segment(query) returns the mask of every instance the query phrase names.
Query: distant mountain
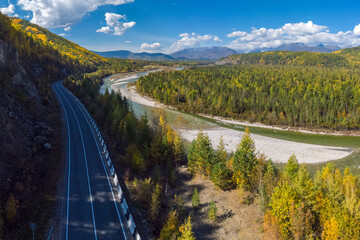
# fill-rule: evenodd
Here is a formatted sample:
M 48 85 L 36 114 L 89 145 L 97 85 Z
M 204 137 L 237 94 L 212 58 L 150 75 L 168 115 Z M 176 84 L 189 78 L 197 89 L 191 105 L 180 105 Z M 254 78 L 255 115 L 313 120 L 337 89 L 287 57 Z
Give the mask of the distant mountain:
M 324 53 L 328 53 L 342 49 L 339 46 L 335 45 L 325 45 L 321 44 L 314 46 L 309 46 L 302 43 L 291 43 L 289 44 L 285 44 L 278 46 L 280 47 L 272 48 L 261 48 L 251 51 L 251 53 L 256 52 L 260 52 L 279 51 L 291 51 L 295 52 L 302 51 L 313 52 Z
M 165 54 L 159 53 L 149 53 L 145 52 L 139 53 L 134 53 L 130 51 L 124 50 L 119 50 L 117 51 L 96 52 L 96 51 L 93 52 L 103 57 L 118 58 L 124 59 L 141 60 L 153 60 L 159 61 L 168 60 L 172 60 L 174 59 L 170 56 Z
M 208 47 L 190 48 L 184 49 L 170 54 L 170 56 L 176 59 L 189 59 L 208 60 L 216 60 L 231 55 L 239 53 L 234 50 L 227 47 L 218 47 L 214 46 L 212 47 Z

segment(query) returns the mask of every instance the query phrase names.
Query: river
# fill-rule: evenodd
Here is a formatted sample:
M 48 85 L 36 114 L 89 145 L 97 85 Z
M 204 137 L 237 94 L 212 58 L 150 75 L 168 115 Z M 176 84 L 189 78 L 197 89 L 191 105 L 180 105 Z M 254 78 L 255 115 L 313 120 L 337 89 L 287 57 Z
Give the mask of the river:
M 103 78 L 103 84 L 99 92 L 104 93 L 107 88 L 109 92 L 112 91 L 119 92 L 129 100 L 133 107 L 135 113 L 138 117 L 146 113 L 150 116 L 154 115 L 160 109 L 165 112 L 167 120 L 170 125 L 175 131 L 179 132 L 181 137 L 188 141 L 192 141 L 200 130 L 207 134 L 212 142 L 214 149 L 218 145 L 221 135 L 224 141 L 226 150 L 230 152 L 234 152 L 242 137 L 243 132 L 239 130 L 235 130 L 220 126 L 213 122 L 187 114 L 179 112 L 138 94 L 134 88 L 129 89 L 127 86 L 128 83 L 136 81 L 140 77 L 149 73 L 145 72 L 143 73 L 135 73 L 119 77 L 114 75 Z M 251 136 L 255 143 L 255 146 L 259 154 L 261 153 L 272 159 L 275 162 L 280 162 L 285 163 L 292 154 L 295 154 L 300 163 L 315 163 L 344 158 L 352 152 L 350 148 L 334 147 L 294 142 L 252 134 Z

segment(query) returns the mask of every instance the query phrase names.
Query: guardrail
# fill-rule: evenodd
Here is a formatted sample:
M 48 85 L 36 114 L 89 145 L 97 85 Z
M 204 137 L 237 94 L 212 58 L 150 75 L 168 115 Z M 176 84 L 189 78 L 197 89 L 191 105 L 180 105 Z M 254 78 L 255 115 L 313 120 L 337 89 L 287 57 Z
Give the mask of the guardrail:
M 111 175 L 113 187 L 116 189 L 118 199 L 119 199 L 122 211 L 125 216 L 127 223 L 127 225 L 133 237 L 137 240 L 141 240 L 140 234 L 138 232 L 134 221 L 129 209 L 118 179 L 114 166 L 112 163 L 111 159 L 104 140 L 102 137 L 101 133 L 97 126 L 95 121 L 82 103 L 76 98 L 75 98 L 85 113 L 86 117 L 88 118 L 92 125 L 95 131 L 102 148 L 103 148 L 103 154 L 105 158 L 107 168 Z

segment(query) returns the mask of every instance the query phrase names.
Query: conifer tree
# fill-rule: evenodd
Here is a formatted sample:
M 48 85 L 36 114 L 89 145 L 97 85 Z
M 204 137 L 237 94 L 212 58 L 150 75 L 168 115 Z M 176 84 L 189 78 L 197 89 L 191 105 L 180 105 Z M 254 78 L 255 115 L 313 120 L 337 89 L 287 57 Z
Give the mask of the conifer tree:
M 192 196 L 192 205 L 194 208 L 198 208 L 200 203 L 199 195 L 198 190 L 199 189 L 195 188 Z
M 250 136 L 249 128 L 246 128 L 245 132 L 240 144 L 239 144 L 234 156 L 233 169 L 234 167 L 234 178 L 235 176 L 237 186 L 245 189 L 246 190 L 253 190 L 252 178 L 254 174 L 255 167 L 258 163 L 255 152 L 255 146 L 253 141 Z
M 158 217 L 160 213 L 161 203 L 161 194 L 162 188 L 160 184 L 156 184 L 155 188 L 152 194 L 152 198 L 150 206 L 150 220 L 155 226 L 158 221 Z
M 179 233 L 179 222 L 178 218 L 177 213 L 176 211 L 172 211 L 170 212 L 169 212 L 167 220 L 164 225 L 160 232 L 159 240 L 174 240 L 178 237 Z
M 216 153 L 217 161 L 224 162 L 224 164 L 227 160 L 227 153 L 225 149 L 225 145 L 224 143 L 223 136 L 220 137 L 219 145 L 218 145 Z
M 179 227 L 180 235 L 177 240 L 194 240 L 196 239 L 192 230 L 192 227 L 191 218 L 189 215 L 186 221 L 185 219 L 185 223 L 181 225 L 180 229 Z
M 284 174 L 287 179 L 292 180 L 296 177 L 299 170 L 298 160 L 297 159 L 295 155 L 293 154 L 288 160 L 288 161 L 284 169 Z
M 211 201 L 208 211 L 208 218 L 213 222 L 215 222 L 217 218 L 217 209 L 216 205 L 214 201 Z

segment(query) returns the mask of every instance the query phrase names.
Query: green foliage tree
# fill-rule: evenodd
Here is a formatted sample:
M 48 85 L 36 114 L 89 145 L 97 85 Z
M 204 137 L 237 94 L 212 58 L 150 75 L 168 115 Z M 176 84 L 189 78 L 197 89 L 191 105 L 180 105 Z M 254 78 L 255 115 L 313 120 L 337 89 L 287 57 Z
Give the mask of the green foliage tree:
M 192 205 L 194 208 L 198 208 L 200 203 L 199 195 L 198 190 L 199 189 L 195 188 L 192 196 Z
M 214 201 L 211 201 L 208 211 L 208 218 L 213 222 L 215 222 L 217 219 L 217 209 L 216 205 Z
M 258 163 L 255 152 L 255 146 L 253 141 L 250 136 L 249 128 L 246 128 L 245 133 L 235 153 L 234 158 L 233 166 L 234 170 L 234 174 L 236 181 L 237 186 L 245 189 L 246 190 L 254 190 L 253 187 L 254 185 L 252 181 L 252 178 L 254 174 L 255 167 Z
M 174 147 L 174 155 L 175 161 L 176 163 L 180 163 L 183 162 L 184 156 L 184 147 L 180 137 L 179 134 L 176 134 L 174 140 L 173 149 Z
M 297 176 L 299 169 L 298 161 L 295 155 L 293 154 L 288 160 L 288 161 L 284 169 L 284 176 L 289 179 L 292 180 Z
M 193 141 L 189 151 L 188 158 L 188 164 L 190 171 L 194 174 L 198 173 L 208 175 L 210 174 L 212 167 L 216 160 L 214 156 L 214 154 L 210 140 L 208 136 L 204 134 L 200 131 L 195 141 Z
M 225 145 L 224 143 L 223 136 L 221 136 L 220 139 L 218 147 L 217 146 L 216 157 L 218 162 L 224 162 L 224 164 L 227 160 L 227 153 L 225 149 Z
M 215 185 L 219 187 L 223 190 L 228 190 L 234 187 L 234 184 L 232 176 L 233 176 L 231 170 L 229 170 L 224 162 L 217 162 L 213 167 L 211 173 L 211 179 L 214 183 Z

